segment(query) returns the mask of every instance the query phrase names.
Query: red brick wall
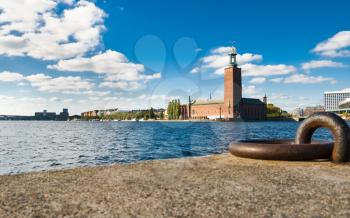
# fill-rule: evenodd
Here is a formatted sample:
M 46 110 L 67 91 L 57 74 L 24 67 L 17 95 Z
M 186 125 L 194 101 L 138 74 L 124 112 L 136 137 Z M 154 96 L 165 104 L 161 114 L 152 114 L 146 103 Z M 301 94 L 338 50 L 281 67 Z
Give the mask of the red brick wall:
M 208 116 L 220 116 L 220 108 L 221 110 L 221 117 L 224 118 L 226 112 L 223 104 L 210 104 L 206 105 L 193 105 L 191 108 L 191 112 L 192 119 L 208 119 Z
M 230 67 L 225 68 L 224 77 L 224 102 L 225 108 L 230 108 L 229 110 L 226 118 L 233 118 L 234 116 L 238 111 L 238 107 L 242 97 L 241 73 L 241 69 L 233 66 L 228 66 Z

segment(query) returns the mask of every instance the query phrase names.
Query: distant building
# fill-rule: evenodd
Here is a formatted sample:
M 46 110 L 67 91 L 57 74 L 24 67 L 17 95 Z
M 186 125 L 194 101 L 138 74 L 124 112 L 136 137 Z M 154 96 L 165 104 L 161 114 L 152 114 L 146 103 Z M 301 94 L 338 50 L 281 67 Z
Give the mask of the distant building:
M 97 117 L 98 115 L 99 110 L 91 110 L 93 111 L 89 111 L 81 113 L 81 117 L 86 117 L 90 118 L 93 117 Z
M 318 105 L 320 106 L 309 107 L 305 107 L 303 110 L 303 112 L 302 116 L 308 117 L 309 116 L 317 112 L 324 112 L 325 110 L 324 106 Z
M 72 121 L 77 121 L 81 120 L 81 116 L 77 115 L 72 115 L 74 116 L 69 116 L 69 120 Z
M 35 112 L 35 120 L 55 120 L 56 118 L 56 113 L 54 112 L 47 112 L 47 110 L 43 110 L 43 112 Z
M 294 110 L 293 110 L 291 114 L 295 117 L 307 117 L 317 112 L 324 112 L 325 110 L 324 106 L 320 105 L 316 106 L 311 106 L 303 108 L 297 108 Z
M 348 106 L 343 102 L 348 98 L 350 98 L 350 90 L 346 91 L 345 90 L 343 91 L 336 91 L 324 92 L 324 103 L 325 111 L 331 112 L 342 113 L 340 112 L 350 111 L 350 104 L 349 107 L 345 107 Z
M 224 71 L 224 100 L 213 100 L 192 102 L 189 97 L 189 103 L 181 106 L 181 115 L 182 119 L 224 119 L 229 120 L 233 119 L 254 120 L 265 120 L 267 109 L 266 110 L 267 99 L 266 94 L 263 100 L 251 98 L 242 98 L 242 82 L 241 69 L 237 67 L 236 60 L 236 49 L 232 48 L 230 55 L 229 64 Z
M 43 112 L 35 112 L 35 114 L 33 118 L 35 120 L 59 120 L 64 121 L 68 120 L 69 116 L 69 114 L 68 109 L 66 109 L 64 108 L 62 112 L 58 115 L 54 112 L 47 112 L 47 110 L 43 110 Z
M 350 112 L 350 98 L 348 98 L 344 100 L 339 103 L 339 107 L 340 109 L 344 109 L 348 112 Z
M 119 111 L 118 108 L 114 108 L 112 109 L 96 110 L 89 111 L 81 113 L 81 117 L 85 117 L 89 118 L 94 117 L 106 115 L 110 115 Z
M 293 117 L 294 116 L 298 117 L 303 116 L 304 111 L 303 108 L 298 108 L 294 109 L 291 113 Z
M 59 120 L 65 121 L 69 119 L 69 114 L 68 109 L 64 108 L 62 112 L 61 111 L 57 118 Z

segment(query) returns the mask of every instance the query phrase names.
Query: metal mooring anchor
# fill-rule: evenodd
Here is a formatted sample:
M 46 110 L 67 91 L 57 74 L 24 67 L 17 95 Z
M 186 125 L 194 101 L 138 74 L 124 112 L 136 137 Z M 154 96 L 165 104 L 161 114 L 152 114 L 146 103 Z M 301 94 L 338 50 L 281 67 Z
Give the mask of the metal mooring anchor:
M 345 121 L 335 114 L 326 112 L 320 112 L 312 115 L 303 121 L 297 131 L 295 140 L 245 140 L 230 144 L 229 151 L 236 156 L 248 158 L 270 160 L 277 160 L 300 161 L 320 159 L 330 159 L 332 162 L 337 163 L 348 162 L 350 155 L 350 129 Z M 319 128 L 327 128 L 333 133 L 334 142 L 316 141 L 311 142 L 312 134 Z

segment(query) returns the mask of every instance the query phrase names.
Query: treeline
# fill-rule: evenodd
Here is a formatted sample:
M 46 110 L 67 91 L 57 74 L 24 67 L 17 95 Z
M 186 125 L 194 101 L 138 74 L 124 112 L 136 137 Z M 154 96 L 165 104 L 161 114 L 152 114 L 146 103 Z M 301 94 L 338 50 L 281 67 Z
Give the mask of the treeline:
M 83 118 L 83 119 L 87 120 L 91 119 L 110 120 L 142 120 L 140 119 L 147 120 L 163 120 L 164 118 L 164 114 L 163 110 L 159 110 L 157 111 L 152 108 L 148 110 L 133 111 L 121 112 L 115 112 L 111 114 L 106 114 L 95 117 Z
M 180 100 L 178 99 L 176 99 L 171 101 L 168 103 L 167 112 L 169 121 L 170 120 L 176 120 L 180 119 L 181 113 L 181 107 Z
M 289 116 L 288 112 L 284 111 L 280 108 L 276 106 L 275 106 L 272 104 L 267 104 L 267 118 L 276 118 L 287 117 Z

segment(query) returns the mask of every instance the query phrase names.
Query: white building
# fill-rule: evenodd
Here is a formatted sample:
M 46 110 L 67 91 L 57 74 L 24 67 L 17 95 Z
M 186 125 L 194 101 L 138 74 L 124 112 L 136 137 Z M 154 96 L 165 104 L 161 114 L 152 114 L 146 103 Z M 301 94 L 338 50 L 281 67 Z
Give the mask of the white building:
M 325 111 L 333 112 L 337 112 L 350 111 L 350 107 L 344 107 L 344 101 L 348 98 L 350 98 L 350 90 L 344 91 L 346 90 L 342 91 L 336 91 L 324 92 L 324 97 Z
M 342 109 L 349 109 L 350 107 L 350 98 L 349 98 L 345 99 L 345 100 L 340 102 L 339 104 L 339 108 Z

